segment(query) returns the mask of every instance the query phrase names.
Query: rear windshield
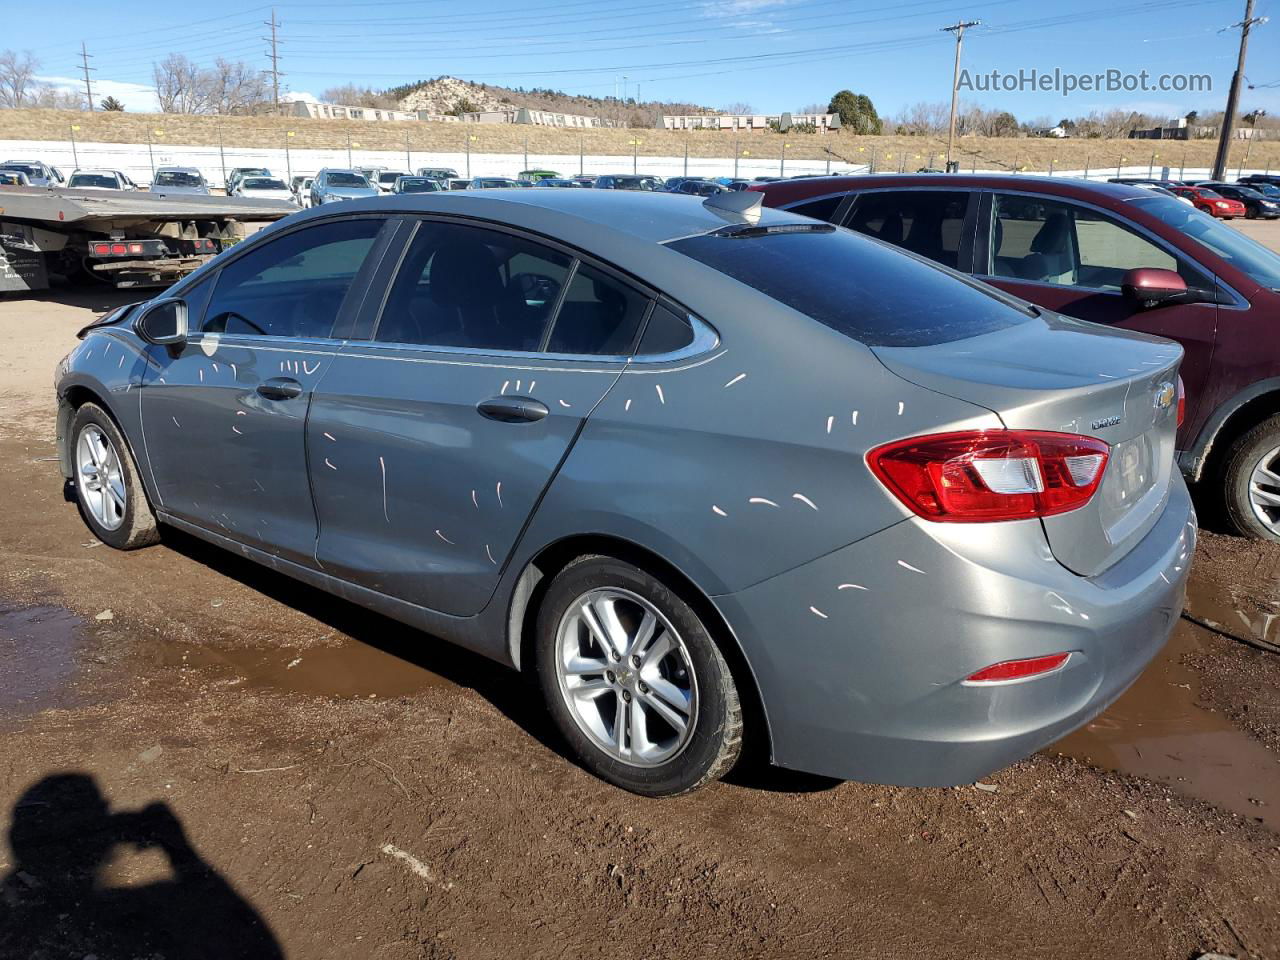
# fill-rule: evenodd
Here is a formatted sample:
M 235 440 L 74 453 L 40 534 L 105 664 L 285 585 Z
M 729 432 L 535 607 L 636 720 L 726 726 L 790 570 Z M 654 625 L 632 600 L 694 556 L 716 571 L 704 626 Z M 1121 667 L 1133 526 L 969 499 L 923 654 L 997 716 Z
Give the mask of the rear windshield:
M 158 185 L 196 187 L 202 186 L 202 178 L 197 174 L 180 171 L 158 171 L 154 182 Z
M 1032 312 L 970 280 L 882 243 L 843 229 L 817 227 L 797 232 L 738 231 L 737 235 L 723 232 L 676 240 L 670 247 L 753 288 L 835 330 L 869 346 L 921 346 L 964 339 L 1014 326 L 1031 318 Z
M 107 175 L 91 174 L 73 174 L 69 183 L 69 187 L 99 187 L 116 189 L 120 186 L 115 177 Z
M 347 173 L 329 173 L 328 178 L 329 184 L 335 186 L 346 186 L 368 188 L 369 184 L 365 177 L 357 174 Z
M 436 192 L 441 189 L 437 181 L 427 178 L 422 178 L 418 179 L 403 179 L 399 180 L 401 192 L 406 193 L 429 192 Z
M 247 189 L 278 190 L 287 190 L 288 188 L 283 181 L 275 179 L 261 178 L 247 178 L 242 185 Z

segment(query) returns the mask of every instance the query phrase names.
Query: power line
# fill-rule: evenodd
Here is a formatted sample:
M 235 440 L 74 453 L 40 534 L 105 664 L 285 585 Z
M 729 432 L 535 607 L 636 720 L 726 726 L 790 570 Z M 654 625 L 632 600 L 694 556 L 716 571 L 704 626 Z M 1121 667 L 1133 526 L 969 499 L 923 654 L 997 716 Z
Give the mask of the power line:
M 96 68 L 91 68 L 88 63 L 91 55 L 87 54 L 87 48 L 85 43 L 82 39 L 82 67 L 86 92 L 86 100 L 88 109 L 90 112 L 94 111 L 94 102 L 90 78 L 90 71 L 96 71 Z

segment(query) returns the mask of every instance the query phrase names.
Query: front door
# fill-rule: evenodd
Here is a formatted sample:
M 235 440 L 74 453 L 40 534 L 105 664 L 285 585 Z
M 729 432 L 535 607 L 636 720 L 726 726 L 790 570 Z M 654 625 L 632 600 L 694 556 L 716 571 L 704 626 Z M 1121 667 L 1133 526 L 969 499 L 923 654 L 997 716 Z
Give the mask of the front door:
M 1189 287 L 1214 295 L 1216 280 L 1184 256 L 1160 244 L 1111 215 L 1091 207 L 1054 198 L 1018 193 L 996 193 L 985 196 L 985 206 L 973 270 L 980 278 L 1033 303 L 1079 319 L 1141 331 L 1176 340 L 1186 353 L 1180 371 L 1187 393 L 1186 431 L 1192 429 L 1207 381 L 1218 319 L 1218 308 L 1214 303 L 1172 304 L 1146 309 L 1121 293 L 1122 279 L 1127 270 L 1150 266 L 1179 272 Z
M 315 395 L 307 435 L 320 535 L 317 556 L 324 571 L 416 605 L 458 616 L 474 615 L 487 604 L 526 523 L 590 412 L 622 374 L 650 300 L 617 277 L 544 244 L 509 232 L 444 221 L 422 221 L 409 243 L 371 339 L 346 345 Z
M 190 337 L 180 348 L 153 347 L 142 389 L 141 408 L 148 459 L 163 511 L 294 561 L 313 564 L 316 526 L 308 482 L 304 426 L 312 392 L 327 372 L 340 344 L 331 334 L 360 285 L 354 281 L 384 222 L 368 218 L 328 221 L 286 233 L 241 254 L 188 292 Z

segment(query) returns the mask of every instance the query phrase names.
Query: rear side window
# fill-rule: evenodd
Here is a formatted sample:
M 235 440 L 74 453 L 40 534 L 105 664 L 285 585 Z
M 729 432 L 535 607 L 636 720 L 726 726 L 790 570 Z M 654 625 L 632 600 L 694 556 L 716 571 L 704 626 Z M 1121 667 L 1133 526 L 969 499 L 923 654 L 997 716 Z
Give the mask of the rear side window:
M 845 230 L 816 228 L 800 232 L 739 231 L 737 235 L 723 232 L 676 240 L 667 246 L 741 282 L 835 330 L 869 346 L 919 346 L 959 340 L 1015 326 L 1032 316 L 975 283 Z
M 694 333 L 691 321 L 687 313 L 678 313 L 661 304 L 657 304 L 654 308 L 637 352 L 637 356 L 651 356 L 671 353 L 689 346 L 694 341 Z
M 788 211 L 794 213 L 829 222 L 833 220 L 836 211 L 844 197 L 838 195 L 809 201 L 787 207 Z
M 595 269 L 580 263 L 556 316 L 546 352 L 564 354 L 615 356 L 630 354 L 648 305 L 646 298 Z
M 851 228 L 908 250 L 952 268 L 956 268 L 969 194 L 965 192 L 919 190 L 915 191 L 878 191 L 860 195 L 847 225 Z
M 552 312 L 569 275 L 573 258 L 547 247 L 506 233 L 461 224 L 424 221 L 420 224 L 402 262 L 384 308 L 375 336 L 378 341 L 465 348 L 476 350 L 535 351 L 540 347 Z

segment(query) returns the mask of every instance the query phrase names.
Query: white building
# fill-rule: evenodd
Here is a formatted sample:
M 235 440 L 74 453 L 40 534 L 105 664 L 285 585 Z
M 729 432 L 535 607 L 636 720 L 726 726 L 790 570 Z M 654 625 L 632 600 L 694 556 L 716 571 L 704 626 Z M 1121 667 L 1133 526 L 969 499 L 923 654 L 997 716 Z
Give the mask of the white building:
M 813 126 L 821 133 L 837 130 L 841 127 L 839 114 L 800 114 L 784 113 L 779 115 L 746 115 L 712 114 L 662 116 L 655 127 L 671 130 L 709 130 L 762 132 L 776 128 L 785 133 L 794 126 Z
M 320 103 L 311 101 L 295 100 L 289 104 L 291 115 L 316 119 L 342 119 L 363 120 L 372 122 L 385 121 L 414 121 L 420 119 L 417 113 L 376 108 Z

